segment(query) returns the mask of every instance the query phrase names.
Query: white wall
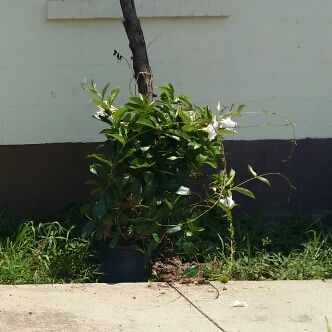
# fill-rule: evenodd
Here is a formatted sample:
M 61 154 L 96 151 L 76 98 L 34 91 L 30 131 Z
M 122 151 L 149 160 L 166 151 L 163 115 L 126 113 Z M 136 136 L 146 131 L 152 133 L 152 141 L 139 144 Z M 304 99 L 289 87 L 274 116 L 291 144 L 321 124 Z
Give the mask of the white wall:
M 160 0 L 136 0 L 138 13 L 145 17 L 141 21 L 147 45 L 157 37 L 148 50 L 156 87 L 170 81 L 179 93 L 190 94 L 193 102 L 200 105 L 209 104 L 213 107 L 219 99 L 224 106 L 234 103 L 245 103 L 248 113 L 267 109 L 292 120 L 296 123 L 296 138 L 315 137 L 324 138 L 331 137 L 332 128 L 332 2 L 328 0 L 281 0 L 277 1 L 267 0 L 171 0 L 169 4 L 176 7 L 172 11 L 164 7 L 166 17 L 159 11 Z M 104 11 L 108 0 L 86 0 L 84 9 L 80 0 L 51 1 L 41 0 L 0 0 L 0 144 L 31 144 L 61 142 L 87 142 L 100 140 L 98 133 L 103 126 L 91 117 L 96 109 L 88 101 L 91 97 L 79 87 L 85 77 L 88 81 L 94 79 L 100 88 L 108 82 L 121 87 L 121 94 L 118 103 L 123 103 L 130 94 L 128 89 L 131 73 L 125 62 L 118 64 L 113 54 L 114 48 L 129 59 L 131 55 L 124 29 L 117 13 Z M 262 139 L 275 138 L 292 139 L 291 128 L 273 127 L 238 128 L 239 134 L 229 137 L 233 139 Z M 270 122 L 280 124 L 285 122 L 275 117 L 247 115 L 238 123 L 244 126 Z M 60 6 L 81 6 L 77 19 L 67 18 Z M 155 12 L 147 7 L 153 3 Z

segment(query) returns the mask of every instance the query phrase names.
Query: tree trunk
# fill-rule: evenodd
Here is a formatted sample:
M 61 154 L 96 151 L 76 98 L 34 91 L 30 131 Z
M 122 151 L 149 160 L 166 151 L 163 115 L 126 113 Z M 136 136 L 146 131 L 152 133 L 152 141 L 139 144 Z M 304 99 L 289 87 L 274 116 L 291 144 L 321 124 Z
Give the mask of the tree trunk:
M 129 46 L 132 52 L 133 58 L 133 67 L 135 75 L 135 79 L 137 84 L 139 93 L 143 94 L 148 98 L 152 100 L 153 98 L 152 75 L 147 54 L 146 45 L 143 33 L 140 22 L 137 16 L 135 7 L 134 0 L 120 0 L 123 16 L 123 20 L 122 20 L 129 42 Z

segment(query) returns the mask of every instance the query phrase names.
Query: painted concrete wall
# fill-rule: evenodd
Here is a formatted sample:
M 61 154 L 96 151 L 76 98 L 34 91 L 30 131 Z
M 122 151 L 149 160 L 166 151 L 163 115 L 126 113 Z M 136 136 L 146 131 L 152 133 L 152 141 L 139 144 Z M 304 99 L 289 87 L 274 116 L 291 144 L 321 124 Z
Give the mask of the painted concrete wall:
M 219 99 L 225 105 L 245 103 L 247 112 L 256 112 L 266 109 L 291 119 L 296 123 L 296 138 L 331 138 L 332 126 L 332 2 L 328 0 L 313 1 L 309 0 L 223 0 L 174 0 L 170 1 L 152 0 L 136 0 L 137 11 L 140 16 L 147 44 L 151 43 L 148 50 L 156 87 L 170 81 L 179 93 L 190 94 L 194 103 L 215 105 Z M 79 87 L 84 79 L 95 80 L 100 88 L 108 82 L 121 87 L 121 94 L 118 103 L 123 103 L 130 94 L 129 87 L 132 73 L 125 62 L 118 63 L 113 55 L 114 48 L 127 58 L 131 56 L 116 0 L 28 0 L 0 0 L 0 145 L 69 142 L 97 142 L 101 124 L 90 117 L 96 109 L 88 102 L 90 96 Z M 271 123 L 284 124 L 283 120 L 273 117 L 248 114 L 239 123 L 246 128 L 240 129 L 232 139 L 266 139 L 271 138 L 292 139 L 291 128 L 279 127 L 249 127 L 255 124 Z

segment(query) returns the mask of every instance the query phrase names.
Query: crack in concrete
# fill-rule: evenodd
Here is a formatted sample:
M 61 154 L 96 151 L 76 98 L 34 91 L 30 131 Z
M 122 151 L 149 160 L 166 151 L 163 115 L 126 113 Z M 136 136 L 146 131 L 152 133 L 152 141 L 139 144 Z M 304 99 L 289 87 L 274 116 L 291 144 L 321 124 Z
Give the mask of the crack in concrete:
M 226 332 L 221 326 L 210 317 L 206 314 L 197 306 L 187 297 L 171 283 L 170 282 L 166 283 L 172 288 L 191 305 L 206 318 L 217 327 L 220 331 L 225 332 Z

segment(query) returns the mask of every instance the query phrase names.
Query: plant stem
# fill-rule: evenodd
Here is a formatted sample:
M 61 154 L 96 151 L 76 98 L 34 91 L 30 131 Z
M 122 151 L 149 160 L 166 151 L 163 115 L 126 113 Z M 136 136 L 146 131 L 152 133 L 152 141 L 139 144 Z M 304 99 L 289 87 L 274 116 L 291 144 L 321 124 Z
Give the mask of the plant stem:
M 139 93 L 152 100 L 153 98 L 152 75 L 147 53 L 145 40 L 141 26 L 140 21 L 137 16 L 135 7 L 134 0 L 120 0 L 120 4 L 122 9 L 123 15 L 122 21 L 129 41 L 129 46 L 132 52 L 133 56 L 133 67 L 135 74 L 135 79 L 137 83 Z

